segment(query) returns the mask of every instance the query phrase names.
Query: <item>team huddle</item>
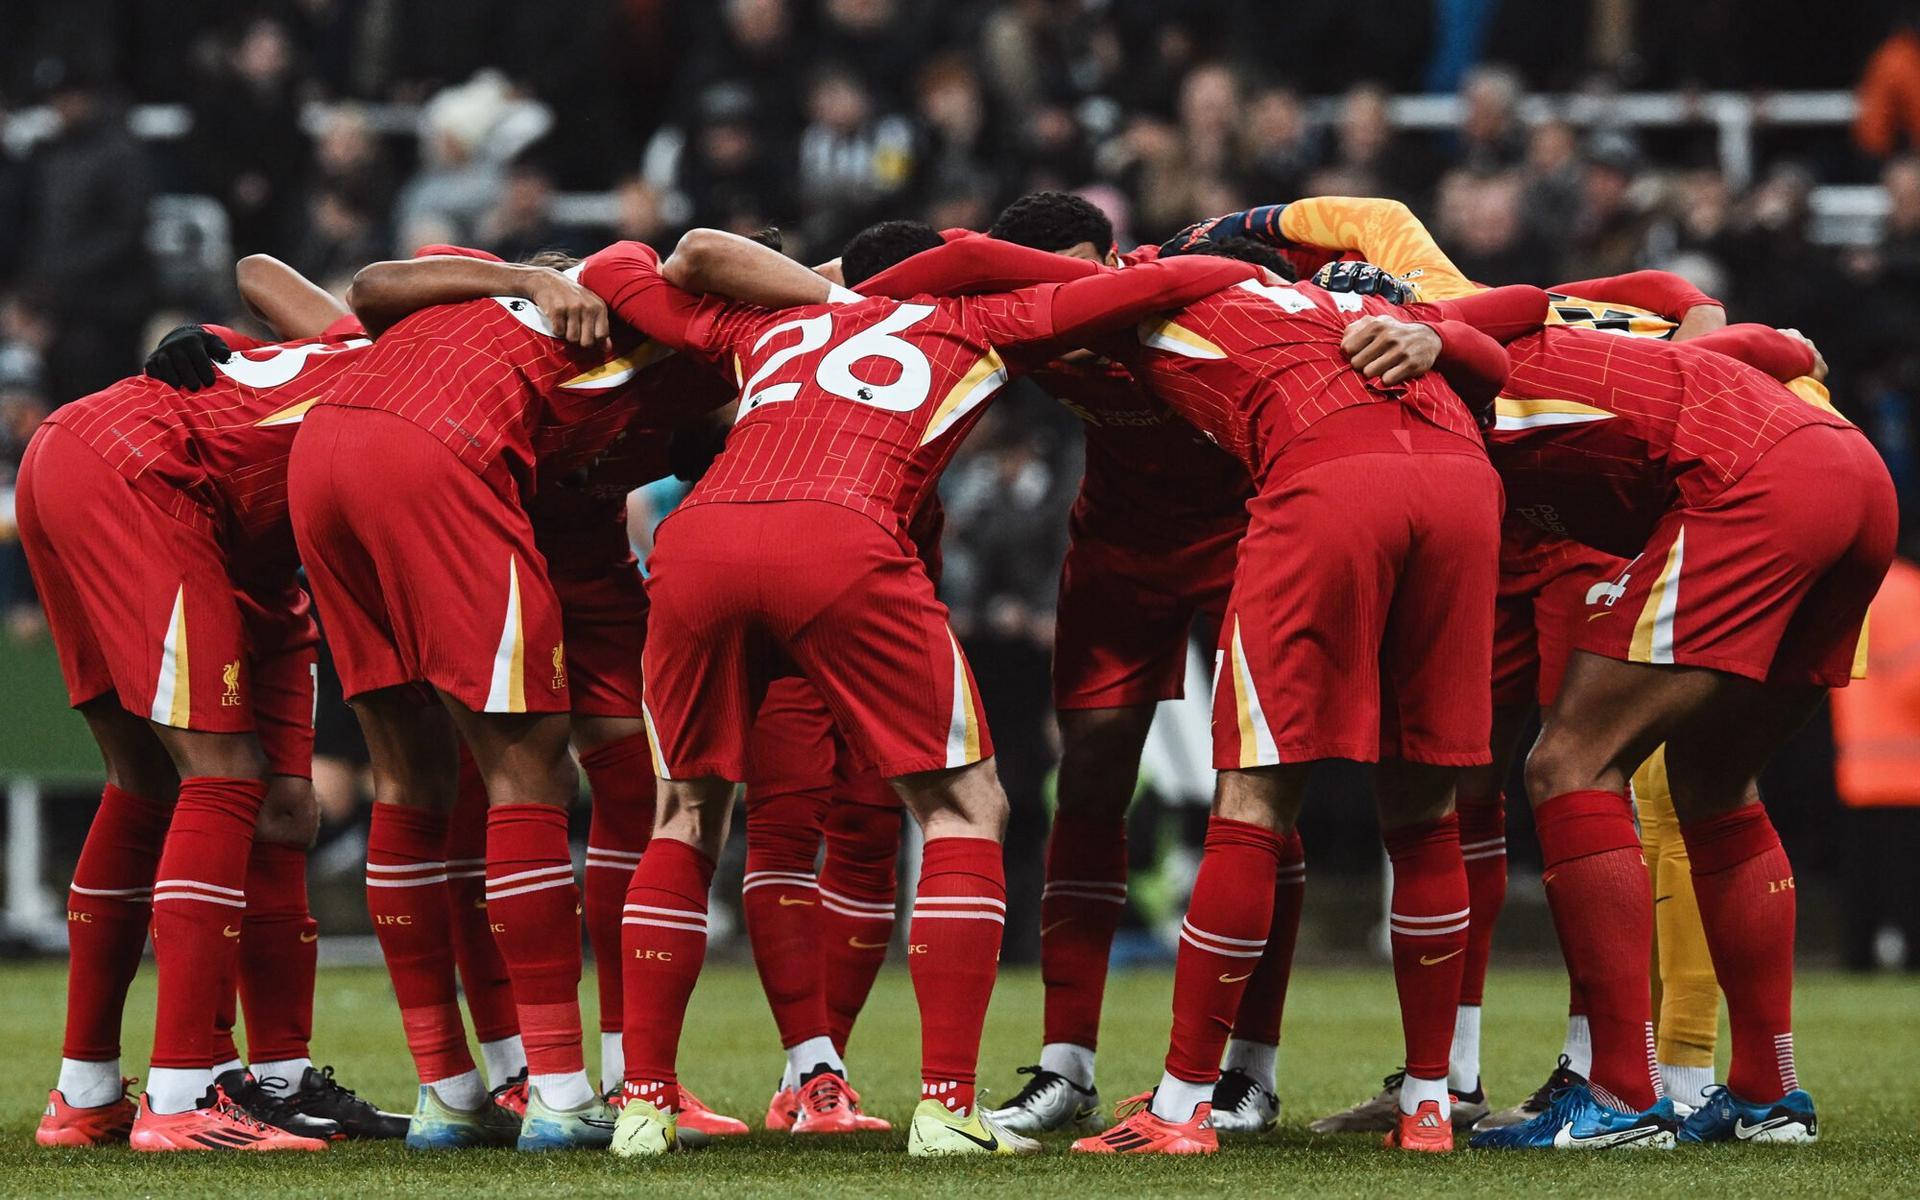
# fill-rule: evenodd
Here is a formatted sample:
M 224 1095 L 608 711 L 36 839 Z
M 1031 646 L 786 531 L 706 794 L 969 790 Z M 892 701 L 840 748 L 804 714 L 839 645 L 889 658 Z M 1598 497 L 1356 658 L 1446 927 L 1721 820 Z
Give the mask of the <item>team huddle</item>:
M 802 1135 L 888 1129 L 851 1087 L 846 1044 L 893 935 L 899 830 L 909 814 L 925 837 L 905 942 L 921 1023 L 921 1095 L 906 1142 L 914 1156 L 1036 1153 L 1039 1132 L 1075 1131 L 1075 1152 L 1203 1154 L 1276 1121 L 1275 1061 L 1307 873 L 1297 823 L 1318 760 L 1374 762 L 1405 1057 L 1380 1094 L 1312 1128 L 1383 1133 L 1388 1148 L 1590 1148 L 1815 1140 L 1819 1124 L 1792 1057 L 1793 873 L 1753 784 L 1766 759 L 1860 660 L 1865 614 L 1894 553 L 1894 488 L 1869 442 L 1827 403 L 1818 351 L 1792 331 L 1728 323 L 1722 305 L 1666 273 L 1488 290 L 1466 280 L 1401 204 L 1322 196 L 1200 220 L 1166 243 L 1121 254 L 1106 217 L 1079 197 L 1039 192 L 1012 203 L 985 234 L 882 221 L 816 271 L 760 241 L 696 229 L 665 259 L 639 242 L 518 265 L 452 245 L 362 269 L 344 304 L 269 259 L 241 263 L 242 295 L 282 342 L 200 325 L 174 331 L 136 377 L 59 409 L 33 438 L 19 476 L 19 525 L 75 704 L 100 743 L 108 781 L 72 881 L 66 1045 L 38 1140 L 152 1150 L 319 1150 L 337 1138 L 402 1138 L 415 1149 L 604 1147 L 637 1158 L 747 1132 L 680 1081 L 676 1054 L 705 951 L 714 868 L 744 783 L 746 928 L 786 1056 L 764 1125 Z M 1005 922 L 1007 805 L 974 677 L 938 599 L 941 472 L 990 402 L 1023 375 L 1082 418 L 1088 454 L 1060 585 L 1053 683 L 1063 748 L 1040 916 L 1045 1009 L 1040 1060 L 1004 1107 L 976 1102 L 976 1065 Z M 1218 630 L 1212 719 L 1217 792 L 1178 948 L 1164 1076 L 1104 1118 L 1094 1070 L 1108 955 L 1127 900 L 1126 812 L 1156 704 L 1179 695 L 1193 629 Z M 421 1087 L 411 1117 L 379 1111 L 310 1058 L 316 931 L 305 902 L 315 657 L 321 627 L 368 743 L 375 793 L 366 896 Z M 1479 1081 L 1480 1005 L 1506 880 L 1503 784 L 1537 705 L 1542 729 L 1524 767 L 1573 999 L 1565 1054 L 1539 1093 L 1495 1113 Z M 137 1099 L 118 1061 L 122 1007 L 151 929 L 159 981 L 152 1068 Z M 673 474 L 698 482 L 659 528 L 643 581 L 624 526 L 629 491 Z M 589 1080 L 578 999 L 583 921 L 600 988 L 600 1071 Z M 577 883 L 566 834 L 579 763 L 593 799 L 584 878 Z M 1724 1085 L 1712 1072 L 1718 989 L 1726 996 L 1733 1055 Z M 1650 996 L 1657 891 L 1661 900 L 1658 1025 Z

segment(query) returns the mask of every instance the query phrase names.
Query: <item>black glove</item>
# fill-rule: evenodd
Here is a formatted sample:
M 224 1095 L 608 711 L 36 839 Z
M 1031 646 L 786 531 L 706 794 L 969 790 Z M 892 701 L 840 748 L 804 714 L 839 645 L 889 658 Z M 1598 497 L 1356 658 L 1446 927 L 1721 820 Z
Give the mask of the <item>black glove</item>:
M 223 339 L 199 325 L 188 324 L 177 327 L 164 336 L 145 361 L 143 369 L 146 375 L 171 386 L 190 391 L 212 386 L 216 378 L 213 363 L 227 362 L 233 354 Z
M 1397 305 L 1411 303 L 1414 298 L 1413 289 L 1395 276 L 1374 264 L 1358 261 L 1336 261 L 1324 265 L 1315 275 L 1312 282 L 1328 291 L 1377 296 Z
M 671 435 L 668 448 L 668 463 L 676 478 L 689 483 L 696 482 L 703 476 L 724 447 L 728 429 L 720 426 L 698 425 L 678 429 Z
M 1200 242 L 1207 240 L 1217 241 L 1235 237 L 1248 238 L 1281 248 L 1289 248 L 1292 244 L 1280 231 L 1281 218 L 1286 205 L 1282 203 L 1265 205 L 1234 212 L 1192 223 L 1161 244 L 1161 254 L 1172 255 L 1189 252 Z

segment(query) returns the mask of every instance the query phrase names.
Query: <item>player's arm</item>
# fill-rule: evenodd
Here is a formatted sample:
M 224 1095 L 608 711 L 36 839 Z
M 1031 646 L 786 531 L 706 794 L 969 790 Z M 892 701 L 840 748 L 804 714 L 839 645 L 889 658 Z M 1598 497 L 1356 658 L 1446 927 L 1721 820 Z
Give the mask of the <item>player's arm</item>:
M 268 254 L 253 254 L 239 260 L 235 269 L 236 282 L 240 295 L 250 311 L 283 339 L 294 340 L 318 337 L 341 318 L 350 315 L 351 311 L 346 304 L 287 264 Z
M 604 344 L 610 333 L 606 304 L 594 292 L 549 267 L 510 263 L 458 253 L 432 254 L 405 260 L 377 262 L 360 269 L 348 290 L 347 301 L 371 335 L 377 336 L 414 311 L 438 305 L 461 303 L 493 296 L 519 296 L 540 307 L 555 335 L 574 345 L 591 348 Z
M 1783 382 L 1807 376 L 1822 380 L 1826 373 L 1826 364 L 1813 343 L 1795 330 L 1781 330 L 1755 323 L 1740 323 L 1691 339 L 1685 343 L 1687 350 L 1710 350 L 1739 360 Z
M 1504 348 L 1493 338 L 1461 320 L 1431 319 L 1410 322 L 1388 314 L 1365 317 L 1348 326 L 1341 347 L 1357 371 L 1388 386 L 1397 386 L 1430 371 L 1436 371 L 1478 416 L 1487 412 L 1506 381 L 1512 367 Z
M 1153 313 L 1182 308 L 1234 284 L 1265 276 L 1258 267 L 1241 261 L 1206 255 L 1181 255 L 1122 269 L 1097 268 L 1092 275 L 1059 284 L 1047 284 L 979 298 L 993 303 L 976 308 L 995 346 L 1005 348 L 1043 342 L 1076 343 L 1132 324 Z
M 579 281 L 602 298 L 615 315 L 642 334 L 678 351 L 693 353 L 713 363 L 726 358 L 735 338 L 756 318 L 768 315 L 769 310 L 713 296 L 695 294 L 673 285 L 663 276 L 660 258 L 652 247 L 637 241 L 621 241 L 596 252 L 583 262 Z
M 1554 286 L 1553 290 L 1563 295 L 1601 303 L 1623 304 L 1648 310 L 1676 323 L 1674 341 L 1683 341 L 1726 326 L 1725 306 L 1673 272 L 1648 269 L 1612 276 L 1566 282 Z
M 1543 326 L 1547 318 L 1550 301 L 1545 290 L 1529 285 L 1509 285 L 1430 304 L 1415 304 L 1406 307 L 1420 319 L 1431 317 L 1465 323 L 1503 343 L 1534 332 Z
M 670 256 L 660 264 L 659 273 L 666 282 L 688 292 L 713 294 L 766 308 L 781 308 L 820 303 L 852 295 L 821 273 L 751 239 L 713 229 L 699 228 L 685 233 Z
M 867 279 L 860 288 L 865 295 L 904 299 L 917 295 L 947 296 L 991 294 L 1051 283 L 1065 283 L 1099 274 L 1102 268 L 1089 262 L 980 235 L 951 236 L 944 246 L 925 250 Z

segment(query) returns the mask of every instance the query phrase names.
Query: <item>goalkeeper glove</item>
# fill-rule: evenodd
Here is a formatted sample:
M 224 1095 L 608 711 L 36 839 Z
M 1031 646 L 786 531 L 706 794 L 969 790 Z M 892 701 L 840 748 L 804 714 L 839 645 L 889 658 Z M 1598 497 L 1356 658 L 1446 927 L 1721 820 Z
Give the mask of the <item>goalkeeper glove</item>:
M 1397 277 L 1374 264 L 1360 261 L 1336 261 L 1324 265 L 1315 275 L 1312 282 L 1328 291 L 1377 296 L 1397 305 L 1410 303 L 1414 300 L 1413 288 Z
M 212 386 L 216 378 L 213 363 L 230 361 L 232 352 L 223 339 L 199 325 L 178 326 L 164 336 L 145 361 L 143 370 L 146 375 L 171 386 L 190 391 Z

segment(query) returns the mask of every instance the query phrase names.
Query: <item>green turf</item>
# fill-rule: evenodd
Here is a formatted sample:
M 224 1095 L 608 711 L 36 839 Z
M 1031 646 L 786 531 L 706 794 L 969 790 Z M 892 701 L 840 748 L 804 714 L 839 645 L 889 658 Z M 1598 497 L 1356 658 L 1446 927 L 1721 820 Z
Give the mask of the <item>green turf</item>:
M 444 1156 L 409 1155 L 395 1146 L 339 1146 L 322 1155 L 142 1157 L 126 1151 L 44 1151 L 30 1144 L 32 1128 L 55 1069 L 61 1017 L 61 970 L 48 966 L 0 968 L 0 1191 L 7 1195 L 381 1196 L 620 1195 L 655 1186 L 678 1193 L 813 1197 L 889 1193 L 971 1196 L 1047 1193 L 1241 1196 L 1289 1192 L 1382 1198 L 1486 1192 L 1636 1196 L 1841 1194 L 1891 1197 L 1920 1195 L 1920 991 L 1908 981 L 1813 975 L 1800 988 L 1797 1036 L 1803 1075 L 1820 1102 L 1824 1141 L 1805 1149 L 1747 1147 L 1616 1155 L 1460 1153 L 1442 1160 L 1384 1152 L 1369 1137 L 1314 1138 L 1302 1128 L 1308 1117 L 1362 1097 L 1398 1059 L 1393 991 L 1385 970 L 1305 970 L 1295 985 L 1281 1061 L 1284 1124 L 1276 1135 L 1233 1141 L 1212 1160 L 1070 1158 L 1059 1139 L 1037 1160 L 923 1164 L 905 1158 L 902 1139 L 877 1136 L 812 1144 L 768 1133 L 662 1161 L 635 1163 L 592 1152 L 531 1157 L 495 1150 Z M 730 965 L 710 970 L 696 997 L 682 1056 L 682 1077 L 715 1107 L 758 1121 L 779 1064 L 769 1018 L 752 971 Z M 315 1047 L 348 1082 L 390 1107 L 411 1102 L 411 1074 L 383 975 L 375 970 L 323 971 Z M 1506 1103 L 1539 1082 L 1558 1044 L 1565 983 L 1546 971 L 1498 971 L 1489 988 L 1487 1073 L 1492 1099 Z M 914 1099 L 917 1025 L 905 972 L 888 969 L 856 1034 L 849 1058 L 870 1110 L 900 1122 Z M 1169 978 L 1164 973 L 1125 973 L 1110 984 L 1101 1071 L 1109 1102 L 1154 1082 L 1164 1045 Z M 1040 989 L 1036 974 L 1022 970 L 1003 977 L 988 1026 L 982 1080 L 1004 1099 L 1018 1082 L 1013 1069 L 1036 1056 Z M 140 1062 L 151 1001 L 151 972 L 143 972 L 129 1017 L 128 1062 Z

